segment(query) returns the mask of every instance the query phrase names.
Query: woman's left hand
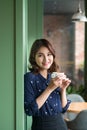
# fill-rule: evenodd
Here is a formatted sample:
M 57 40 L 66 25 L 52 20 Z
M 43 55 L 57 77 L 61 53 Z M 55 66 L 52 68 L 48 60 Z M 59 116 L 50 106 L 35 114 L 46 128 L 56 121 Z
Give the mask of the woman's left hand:
M 68 78 L 64 78 L 66 79 L 62 79 L 62 83 L 60 87 L 62 90 L 66 89 L 69 85 L 71 82 L 72 81 Z

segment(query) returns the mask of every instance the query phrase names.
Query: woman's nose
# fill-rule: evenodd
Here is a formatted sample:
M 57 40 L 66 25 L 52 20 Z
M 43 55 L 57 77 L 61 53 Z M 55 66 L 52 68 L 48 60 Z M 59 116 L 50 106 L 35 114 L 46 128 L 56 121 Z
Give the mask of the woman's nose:
M 44 60 L 45 62 L 48 61 L 48 57 L 46 56 L 44 56 Z

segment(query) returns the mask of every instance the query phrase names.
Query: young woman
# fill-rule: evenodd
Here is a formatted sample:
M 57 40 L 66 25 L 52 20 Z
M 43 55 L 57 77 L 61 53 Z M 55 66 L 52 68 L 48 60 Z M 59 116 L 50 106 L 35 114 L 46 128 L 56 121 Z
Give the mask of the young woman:
M 59 77 L 57 76 L 53 78 L 51 78 L 51 73 L 54 72 L 58 72 L 58 66 L 55 61 L 55 52 L 52 46 L 47 39 L 38 39 L 33 43 L 30 54 L 29 61 L 31 65 L 31 68 L 29 68 L 30 72 L 27 72 L 24 76 L 24 104 L 25 112 L 28 116 L 32 116 L 32 125 L 31 130 L 67 130 L 67 127 L 62 117 L 62 113 L 66 112 L 67 108 L 68 109 L 70 102 L 66 97 L 66 89 L 69 85 L 71 81 L 68 79 L 64 73 L 62 73 L 62 77 Z M 62 78 L 65 77 L 64 79 Z

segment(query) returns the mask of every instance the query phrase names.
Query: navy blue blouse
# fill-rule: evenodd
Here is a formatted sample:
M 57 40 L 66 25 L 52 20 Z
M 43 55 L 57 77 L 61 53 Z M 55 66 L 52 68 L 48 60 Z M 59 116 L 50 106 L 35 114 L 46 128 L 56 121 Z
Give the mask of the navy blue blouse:
M 49 83 L 51 78 L 51 76 L 49 73 L 47 79 L 46 79 L 40 74 L 38 74 L 36 75 L 31 72 L 27 72 L 24 76 L 24 105 L 25 113 L 30 116 L 32 115 L 33 116 L 38 116 L 51 115 L 55 115 L 61 112 L 62 113 L 66 112 L 66 111 L 68 108 L 71 101 L 69 100 L 67 100 L 67 103 L 65 107 L 63 109 L 61 105 L 60 94 L 61 89 L 59 88 L 55 89 L 49 96 L 48 98 L 40 109 L 38 109 L 38 104 L 36 102 L 36 98 L 45 90 Z

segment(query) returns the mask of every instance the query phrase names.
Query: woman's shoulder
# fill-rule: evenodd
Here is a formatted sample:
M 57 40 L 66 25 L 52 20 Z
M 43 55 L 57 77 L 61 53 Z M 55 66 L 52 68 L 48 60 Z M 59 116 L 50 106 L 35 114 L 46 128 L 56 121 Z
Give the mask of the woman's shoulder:
M 27 72 L 23 75 L 26 76 L 31 77 L 35 76 L 35 74 L 31 72 Z
M 27 78 L 31 79 L 35 79 L 36 75 L 35 74 L 31 72 L 28 72 L 24 74 L 24 77 Z

